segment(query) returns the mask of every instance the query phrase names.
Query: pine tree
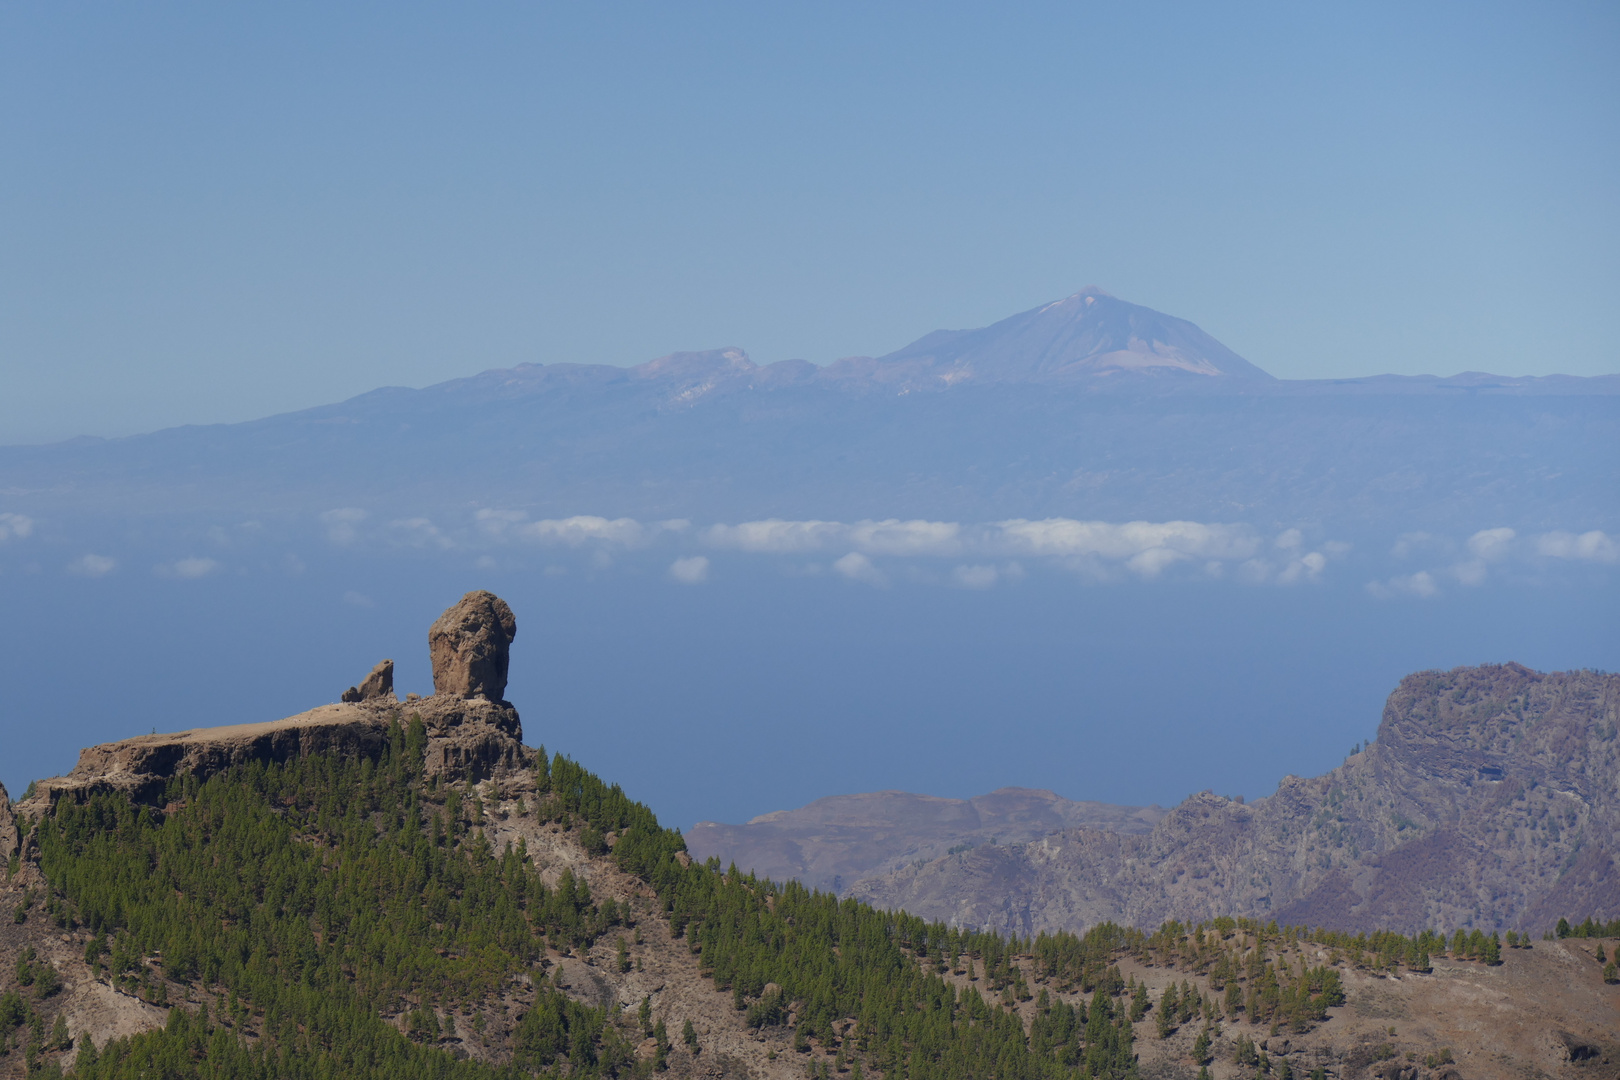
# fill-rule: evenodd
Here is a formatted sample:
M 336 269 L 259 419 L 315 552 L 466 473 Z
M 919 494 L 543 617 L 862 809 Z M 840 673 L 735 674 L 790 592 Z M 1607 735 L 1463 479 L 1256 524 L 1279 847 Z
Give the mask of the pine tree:
M 1161 996 L 1156 1013 L 1156 1025 L 1158 1038 L 1167 1039 L 1175 1029 L 1175 1021 L 1179 1011 L 1179 996 L 1176 986 L 1173 982 Z
M 1151 1007 L 1147 988 L 1145 983 L 1138 983 L 1132 999 L 1129 1016 L 1132 1023 L 1140 1021 L 1147 1013 Z
M 665 1071 L 668 1067 L 668 1057 L 671 1046 L 664 1021 L 660 1018 L 654 1025 L 653 1037 L 655 1041 L 654 1069 L 658 1071 Z
M 74 1072 L 81 1076 L 95 1075 L 93 1071 L 98 1061 L 98 1052 L 93 1037 L 87 1033 L 82 1033 L 78 1041 L 79 1045 L 79 1051 L 75 1058 Z
M 1212 1059 L 1210 1050 L 1213 1038 L 1210 1024 L 1206 1022 L 1193 1043 L 1192 1054 L 1194 1061 L 1201 1065 L 1206 1065 Z

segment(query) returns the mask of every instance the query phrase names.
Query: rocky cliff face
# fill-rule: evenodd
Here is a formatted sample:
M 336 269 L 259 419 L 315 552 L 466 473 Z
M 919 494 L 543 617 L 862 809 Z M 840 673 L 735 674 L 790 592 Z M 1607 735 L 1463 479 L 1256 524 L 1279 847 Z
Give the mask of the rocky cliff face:
M 0 784 L 0 861 L 8 860 L 18 849 L 19 836 L 10 802 L 9 796 L 3 784 Z
M 1204 792 L 1175 807 L 1146 837 L 1073 828 L 1020 846 L 982 847 L 868 880 L 854 891 L 864 900 L 958 923 L 1015 930 L 1076 929 L 1105 919 L 1147 926 L 1172 918 L 1194 921 L 1230 914 L 1342 928 L 1509 927 L 1540 931 L 1561 915 L 1617 917 L 1620 902 L 1620 676 L 1588 672 L 1542 674 L 1513 664 L 1413 674 L 1390 695 L 1376 743 L 1328 774 L 1313 779 L 1285 778 L 1274 795 L 1248 806 Z
M 435 696 L 402 704 L 370 702 L 327 705 L 279 721 L 143 736 L 85 749 L 70 774 L 37 782 L 33 796 L 18 804 L 18 811 L 31 818 L 63 799 L 82 803 L 98 792 L 121 790 L 140 802 L 155 802 L 175 775 L 195 774 L 200 780 L 236 765 L 257 760 L 283 762 L 319 752 L 375 757 L 387 737 L 390 721 L 407 726 L 413 717 L 421 719 L 429 735 L 424 759 L 427 775 L 480 780 L 526 767 L 517 710 L 506 704 Z M 5 819 L 0 817 L 0 850 L 4 850 Z

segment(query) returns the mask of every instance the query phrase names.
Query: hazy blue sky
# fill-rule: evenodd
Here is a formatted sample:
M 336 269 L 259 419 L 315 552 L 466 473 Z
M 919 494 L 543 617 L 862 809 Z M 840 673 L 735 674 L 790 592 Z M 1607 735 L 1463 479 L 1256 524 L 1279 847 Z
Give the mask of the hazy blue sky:
M 976 326 L 1096 283 L 1123 297 L 1189 318 L 1272 373 L 1294 377 L 1403 372 L 1599 373 L 1617 371 L 1620 226 L 1620 8 L 1612 3 L 1268 5 L 630 4 L 19 4 L 0 12 L 0 443 L 241 419 L 341 398 L 383 384 L 420 385 L 518 361 L 635 363 L 672 350 L 740 345 L 761 361 L 885 352 L 937 327 Z

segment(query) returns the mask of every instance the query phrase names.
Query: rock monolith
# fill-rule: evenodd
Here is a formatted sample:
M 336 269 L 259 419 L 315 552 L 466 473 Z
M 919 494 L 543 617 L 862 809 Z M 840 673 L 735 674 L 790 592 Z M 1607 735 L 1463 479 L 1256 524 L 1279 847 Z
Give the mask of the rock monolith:
M 435 695 L 466 699 L 485 698 L 491 701 L 503 701 L 508 676 L 510 643 L 515 636 L 515 618 L 507 603 L 488 591 L 478 590 L 466 594 L 459 602 L 446 610 L 430 628 L 429 643 Z
M 342 702 L 357 702 L 392 698 L 394 663 L 391 659 L 385 659 L 375 666 L 369 675 L 356 687 L 349 688 L 341 697 Z

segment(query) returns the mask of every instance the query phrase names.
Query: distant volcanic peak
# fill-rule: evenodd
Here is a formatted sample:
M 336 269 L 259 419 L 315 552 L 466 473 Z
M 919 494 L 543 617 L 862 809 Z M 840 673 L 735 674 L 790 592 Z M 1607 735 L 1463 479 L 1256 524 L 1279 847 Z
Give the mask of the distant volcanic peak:
M 882 360 L 927 361 L 947 384 L 969 378 L 978 381 L 1043 381 L 1133 373 L 1154 376 L 1197 376 L 1260 379 L 1272 378 L 1190 322 L 1118 299 L 1096 286 L 1088 286 L 1075 294 L 975 330 L 933 332 Z
M 1035 311 L 1042 312 L 1064 307 L 1085 309 L 1101 301 L 1111 301 L 1118 302 L 1116 297 L 1095 285 L 1088 285 L 1070 296 L 1048 303 Z

